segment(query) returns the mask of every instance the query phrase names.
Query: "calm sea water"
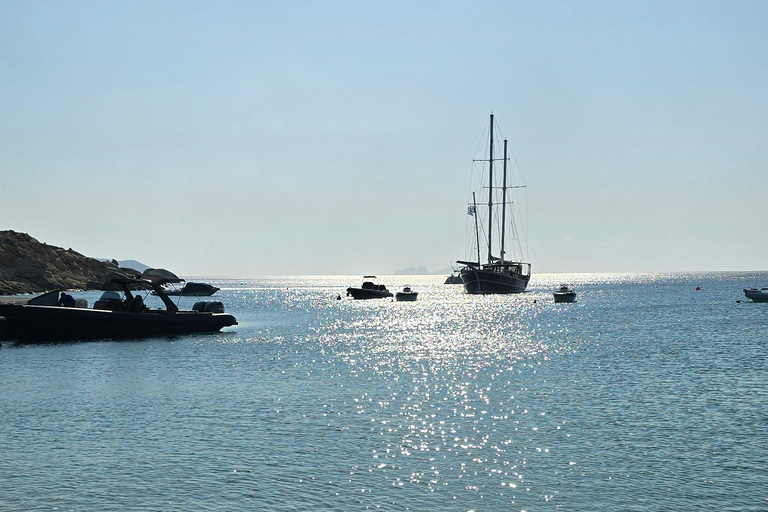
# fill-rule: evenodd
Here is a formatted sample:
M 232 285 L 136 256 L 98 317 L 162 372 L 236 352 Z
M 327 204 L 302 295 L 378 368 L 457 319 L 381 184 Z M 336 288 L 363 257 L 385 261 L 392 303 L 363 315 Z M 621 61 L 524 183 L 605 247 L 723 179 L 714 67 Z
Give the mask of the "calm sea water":
M 768 304 L 742 303 L 744 287 L 768 286 L 768 273 L 535 275 L 528 293 L 511 296 L 466 296 L 459 286 L 442 285 L 443 277 L 386 276 L 380 280 L 393 289 L 409 283 L 421 293 L 417 302 L 335 300 L 360 279 L 350 276 L 207 280 L 223 288 L 217 296 L 240 323 L 223 333 L 125 342 L 110 341 L 30 346 L 3 346 L 0 350 L 0 454 L 0 511 L 170 511 L 313 510 L 569 511 L 768 510 Z M 576 304 L 553 304 L 551 292 L 561 281 L 573 283 L 580 295 Z M 79 294 L 92 302 L 98 294 Z

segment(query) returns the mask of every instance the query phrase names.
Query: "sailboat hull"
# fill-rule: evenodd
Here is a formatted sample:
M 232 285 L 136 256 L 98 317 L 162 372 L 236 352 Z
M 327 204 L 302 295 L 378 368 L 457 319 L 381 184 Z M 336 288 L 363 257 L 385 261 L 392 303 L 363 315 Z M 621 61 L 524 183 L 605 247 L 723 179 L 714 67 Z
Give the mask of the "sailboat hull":
M 531 276 L 512 272 L 500 272 L 492 270 L 467 268 L 462 271 L 461 276 L 465 292 L 469 294 L 501 294 L 520 293 L 525 291 Z

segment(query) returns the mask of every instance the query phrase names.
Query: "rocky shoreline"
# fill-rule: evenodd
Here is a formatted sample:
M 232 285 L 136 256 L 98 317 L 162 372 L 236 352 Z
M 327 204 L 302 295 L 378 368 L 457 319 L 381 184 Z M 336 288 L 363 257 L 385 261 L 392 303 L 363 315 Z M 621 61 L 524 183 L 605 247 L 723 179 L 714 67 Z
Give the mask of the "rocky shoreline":
M 27 234 L 9 230 L 0 232 L 0 295 L 14 295 L 40 293 L 56 289 L 83 290 L 101 289 L 111 276 L 135 274 L 129 270 L 120 268 L 115 260 L 103 261 L 85 256 L 71 249 L 65 249 L 40 242 Z

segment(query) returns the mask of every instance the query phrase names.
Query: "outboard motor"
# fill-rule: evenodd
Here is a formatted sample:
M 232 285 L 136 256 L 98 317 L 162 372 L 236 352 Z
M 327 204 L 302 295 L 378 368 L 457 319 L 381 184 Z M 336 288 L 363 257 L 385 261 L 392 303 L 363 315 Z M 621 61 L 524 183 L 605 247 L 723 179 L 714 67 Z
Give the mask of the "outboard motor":
M 200 312 L 222 313 L 226 312 L 223 303 L 219 301 L 200 301 L 193 304 L 192 310 Z

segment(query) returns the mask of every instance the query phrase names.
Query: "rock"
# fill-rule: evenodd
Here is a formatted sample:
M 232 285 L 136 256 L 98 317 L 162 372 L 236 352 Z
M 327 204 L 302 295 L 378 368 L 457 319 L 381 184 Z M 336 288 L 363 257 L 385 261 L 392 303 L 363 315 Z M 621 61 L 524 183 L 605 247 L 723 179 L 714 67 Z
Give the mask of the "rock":
M 101 261 L 87 257 L 71 249 L 66 250 L 62 248 L 41 243 L 27 234 L 9 230 L 0 232 L 0 295 L 12 295 L 44 292 L 56 289 L 102 289 L 108 275 L 114 273 L 123 276 L 134 275 L 121 269 L 111 261 Z

